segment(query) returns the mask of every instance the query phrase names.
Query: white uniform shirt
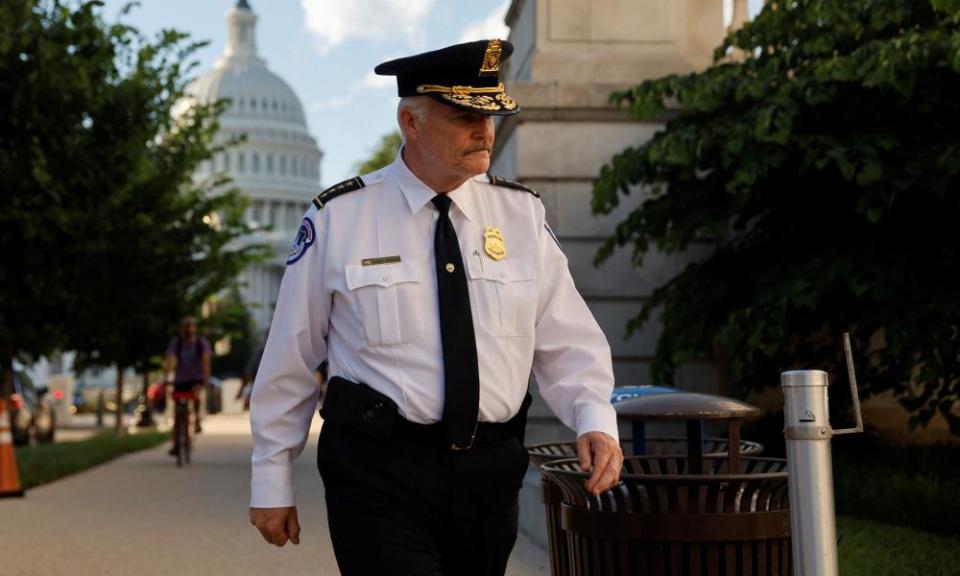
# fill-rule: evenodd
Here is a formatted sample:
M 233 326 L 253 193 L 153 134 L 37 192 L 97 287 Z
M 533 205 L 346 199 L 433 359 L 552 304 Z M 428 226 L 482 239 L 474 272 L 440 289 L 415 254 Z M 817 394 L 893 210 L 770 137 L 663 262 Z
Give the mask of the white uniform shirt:
M 329 375 L 364 383 L 395 400 L 404 419 L 429 424 L 441 419 L 444 401 L 443 363 L 434 257 L 434 233 L 438 214 L 430 200 L 436 194 L 413 174 L 399 157 L 391 166 L 362 177 L 365 186 L 330 200 L 325 206 L 309 208 L 281 283 L 268 341 L 253 390 L 251 417 L 254 440 L 251 507 L 277 507 L 294 505 L 290 466 L 305 444 L 317 397 L 314 369 L 327 358 Z M 565 257 L 545 223 L 544 208 L 539 198 L 525 191 L 492 184 L 481 174 L 448 193 L 453 203 L 449 215 L 457 233 L 467 274 L 479 363 L 479 418 L 485 422 L 506 422 L 520 410 L 532 368 L 544 400 L 565 424 L 579 433 L 602 431 L 617 439 L 616 416 L 610 402 L 613 380 L 611 353 L 605 337 L 573 284 Z M 484 232 L 487 226 L 500 228 L 507 254 L 500 262 L 486 254 Z M 368 262 L 379 257 L 390 263 Z

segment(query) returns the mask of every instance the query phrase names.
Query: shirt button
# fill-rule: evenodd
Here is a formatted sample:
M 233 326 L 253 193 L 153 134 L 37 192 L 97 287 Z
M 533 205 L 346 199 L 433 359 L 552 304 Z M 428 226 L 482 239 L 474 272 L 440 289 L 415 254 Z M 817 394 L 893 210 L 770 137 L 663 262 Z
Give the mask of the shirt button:
M 445 267 L 446 271 L 449 273 L 453 273 L 455 270 L 455 265 L 451 263 L 447 263 Z
M 387 282 L 390 280 L 390 276 L 383 276 L 382 279 L 382 281 Z

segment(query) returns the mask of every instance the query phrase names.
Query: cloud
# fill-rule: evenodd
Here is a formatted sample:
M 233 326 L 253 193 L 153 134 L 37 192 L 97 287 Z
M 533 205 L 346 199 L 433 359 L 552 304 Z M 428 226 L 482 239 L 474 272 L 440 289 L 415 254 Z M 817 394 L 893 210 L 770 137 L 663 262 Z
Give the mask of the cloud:
M 315 38 L 317 49 L 322 53 L 326 53 L 332 48 L 351 39 L 381 39 L 393 37 L 400 31 L 405 33 L 408 44 L 415 45 L 422 44 L 424 37 L 423 22 L 430 13 L 435 0 L 300 0 L 305 14 L 305 25 L 308 32 Z
M 350 83 L 345 94 L 326 98 L 320 98 L 313 100 L 310 104 L 310 110 L 315 113 L 317 112 L 342 108 L 347 106 L 353 101 L 356 94 L 369 89 L 375 90 L 389 88 L 395 86 L 396 79 L 392 76 L 379 76 L 370 71 L 362 78 L 354 81 Z
M 506 39 L 509 34 L 509 28 L 504 22 L 511 0 L 502 0 L 501 4 L 487 17 L 483 19 L 469 23 L 465 26 L 459 38 L 458 42 L 465 42 L 484 39 L 495 38 Z
M 375 74 L 373 71 L 369 71 L 363 79 L 359 81 L 360 88 L 379 89 L 388 88 L 394 86 L 396 82 L 396 78 L 393 76 L 384 76 Z
M 310 105 L 310 110 L 314 113 L 326 110 L 338 109 L 346 106 L 351 102 L 352 90 L 351 93 L 345 96 L 326 98 L 313 100 Z

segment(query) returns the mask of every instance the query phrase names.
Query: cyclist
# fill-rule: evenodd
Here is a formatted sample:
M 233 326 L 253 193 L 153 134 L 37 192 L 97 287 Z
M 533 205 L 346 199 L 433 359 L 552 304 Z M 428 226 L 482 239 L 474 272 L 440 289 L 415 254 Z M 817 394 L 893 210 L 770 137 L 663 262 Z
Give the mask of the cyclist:
M 167 350 L 166 366 L 167 384 L 173 386 L 175 393 L 191 393 L 194 409 L 194 433 L 201 433 L 200 404 L 200 390 L 205 388 L 210 382 L 212 347 L 205 337 L 197 335 L 197 320 L 189 315 L 181 323 L 180 333 L 172 339 Z M 174 446 L 169 453 L 176 454 L 176 441 L 177 435 L 175 430 L 174 436 Z

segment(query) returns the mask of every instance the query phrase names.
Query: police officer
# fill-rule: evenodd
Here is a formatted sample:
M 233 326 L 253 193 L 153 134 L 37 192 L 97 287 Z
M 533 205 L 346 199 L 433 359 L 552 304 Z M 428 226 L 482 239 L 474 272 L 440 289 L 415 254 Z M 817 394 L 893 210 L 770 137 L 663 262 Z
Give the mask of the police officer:
M 324 484 L 333 547 L 343 575 L 502 575 L 517 534 L 517 496 L 528 461 L 523 441 L 531 369 L 546 403 L 576 434 L 580 464 L 591 473 L 585 487 L 596 495 L 617 483 L 622 462 L 614 414 L 608 399 L 614 383 L 609 344 L 573 284 L 564 254 L 545 221 L 545 209 L 536 191 L 488 173 L 494 138 L 493 115 L 515 114 L 520 109 L 499 80 L 500 65 L 513 51 L 509 41 L 491 40 L 462 44 L 380 64 L 376 73 L 396 76 L 399 96 L 398 120 L 405 142 L 393 165 L 341 183 L 319 195 L 303 221 L 288 259 L 266 348 L 254 388 L 251 409 L 254 445 L 250 520 L 270 544 L 299 543 L 299 527 L 291 482 L 291 464 L 305 445 L 317 392 L 311 370 L 327 359 L 331 376 L 322 412 L 325 421 L 319 438 L 318 465 Z

